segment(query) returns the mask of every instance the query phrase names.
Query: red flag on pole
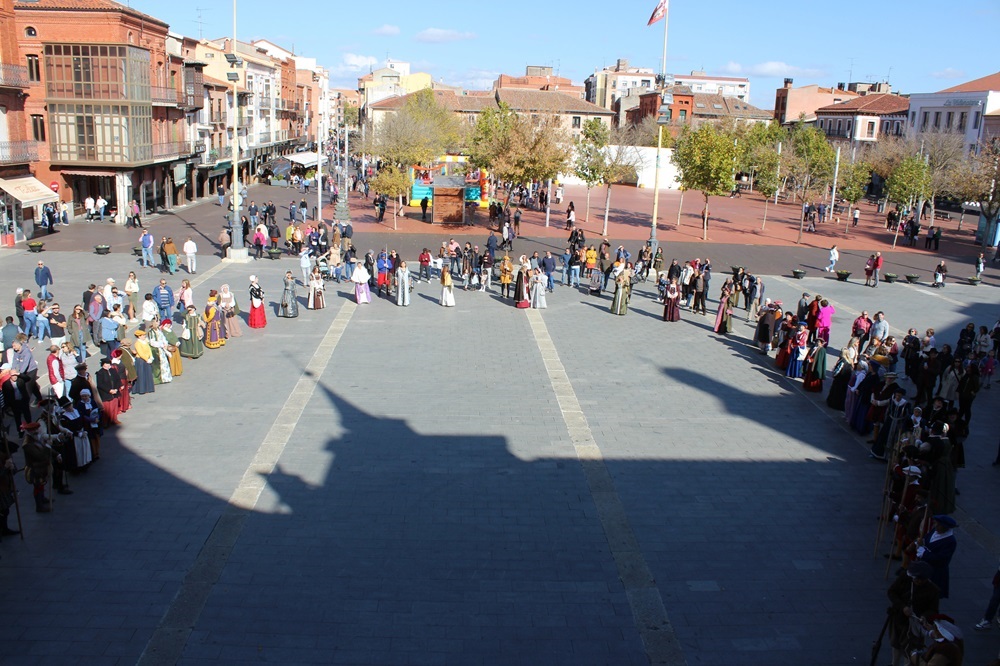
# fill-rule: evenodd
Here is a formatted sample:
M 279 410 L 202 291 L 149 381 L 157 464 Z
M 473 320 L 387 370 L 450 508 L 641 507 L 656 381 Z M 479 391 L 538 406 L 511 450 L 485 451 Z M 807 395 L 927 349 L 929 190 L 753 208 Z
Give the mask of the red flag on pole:
M 667 0 L 659 0 L 659 1 L 652 14 L 646 26 L 650 26 L 664 18 L 666 9 Z

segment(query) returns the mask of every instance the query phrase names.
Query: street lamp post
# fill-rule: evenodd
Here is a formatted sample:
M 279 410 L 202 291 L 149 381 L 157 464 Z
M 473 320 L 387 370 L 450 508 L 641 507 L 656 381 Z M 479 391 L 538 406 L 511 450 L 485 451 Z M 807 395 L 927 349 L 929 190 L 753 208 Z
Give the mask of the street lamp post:
M 226 75 L 233 86 L 233 134 L 232 145 L 233 175 L 230 196 L 232 211 L 230 219 L 231 243 L 226 259 L 232 262 L 243 263 L 249 262 L 248 250 L 243 243 L 242 227 L 239 216 L 242 204 L 240 192 L 239 173 L 239 105 L 238 101 L 240 76 L 238 71 L 231 71 Z M 237 56 L 237 0 L 233 0 L 233 31 L 232 52 L 224 54 L 227 61 L 233 69 L 243 66 L 242 60 Z
M 666 113 L 673 102 L 672 94 L 666 92 L 668 84 L 668 79 L 666 66 L 668 26 L 669 2 L 665 2 L 663 12 L 664 31 L 661 67 L 661 84 L 663 88 L 657 121 L 658 126 L 657 135 L 657 147 L 654 177 L 654 197 L 653 210 L 648 243 L 651 252 L 654 257 L 658 248 L 657 229 L 659 210 L 659 189 L 662 154 L 662 143 L 663 125 L 667 123 Z

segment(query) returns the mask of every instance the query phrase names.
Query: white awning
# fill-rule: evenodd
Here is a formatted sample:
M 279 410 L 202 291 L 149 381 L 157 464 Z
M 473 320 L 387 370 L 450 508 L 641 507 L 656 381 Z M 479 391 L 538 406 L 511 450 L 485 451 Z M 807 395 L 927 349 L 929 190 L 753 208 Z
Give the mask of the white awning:
M 35 178 L 30 176 L 16 178 L 0 179 L 0 188 L 21 202 L 22 206 L 28 207 L 58 201 L 60 197 L 43 183 Z
M 303 152 L 301 153 L 296 153 L 283 156 L 282 157 L 292 162 L 307 168 L 316 166 L 318 163 L 319 157 L 317 153 L 313 152 Z M 322 160 L 324 165 L 328 163 L 328 157 L 323 156 Z

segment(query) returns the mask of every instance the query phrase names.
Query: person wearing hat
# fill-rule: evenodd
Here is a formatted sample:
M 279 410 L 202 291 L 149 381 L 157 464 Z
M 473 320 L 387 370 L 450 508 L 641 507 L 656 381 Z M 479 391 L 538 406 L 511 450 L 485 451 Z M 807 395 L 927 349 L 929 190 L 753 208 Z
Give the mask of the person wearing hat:
M 922 619 L 922 627 L 929 640 L 927 647 L 913 650 L 910 655 L 910 663 L 914 666 L 961 666 L 964 658 L 964 639 L 959 628 L 954 624 L 954 620 L 950 617 L 942 614 L 933 614 Z
M 135 368 L 136 378 L 131 388 L 131 394 L 139 395 L 155 392 L 153 372 L 151 365 L 153 361 L 152 351 L 146 338 L 147 334 L 142 330 L 137 330 L 132 334 L 136 337 L 133 347 L 134 352 L 133 357 Z
M 91 452 L 94 460 L 100 459 L 100 446 L 101 448 L 100 435 L 102 434 L 101 425 L 101 410 L 100 406 L 93 398 L 92 389 L 83 389 L 80 393 L 80 397 L 75 403 L 75 407 L 80 414 L 84 422 L 84 427 L 90 443 Z
M 10 408 L 17 428 L 21 428 L 23 423 L 31 422 L 31 414 L 29 393 L 23 389 L 18 381 L 19 373 L 11 367 L 10 363 L 4 363 L 0 368 L 0 393 L 2 393 L 4 404 Z
M 916 554 L 917 560 L 925 562 L 931 565 L 933 570 L 929 577 L 937 585 L 941 592 L 940 599 L 949 598 L 949 568 L 950 562 L 957 548 L 957 541 L 953 530 L 958 524 L 951 516 L 944 514 L 938 514 L 933 517 L 932 530 L 928 535 L 917 539 L 915 543 L 917 547 Z
M 95 378 L 96 386 L 100 397 L 105 426 L 120 425 L 119 418 L 120 408 L 121 378 L 117 370 L 113 365 L 110 357 L 105 357 L 100 360 L 101 367 L 97 372 Z
M 906 390 L 896 383 L 896 373 L 890 371 L 886 376 L 886 383 L 893 386 L 891 397 L 883 408 L 883 421 L 878 427 L 870 452 L 871 457 L 885 461 L 887 449 L 895 449 L 901 435 L 905 432 L 909 432 L 908 427 L 910 423 L 911 405 L 906 398 Z
M 60 457 L 39 433 L 40 425 L 37 421 L 23 424 L 21 428 L 24 434 L 24 439 L 22 447 L 25 459 L 26 476 L 33 487 L 33 495 L 37 513 L 47 513 L 51 511 L 51 502 L 46 496 L 46 488 L 52 469 L 52 463 L 54 458 Z
M 896 373 L 886 373 L 883 378 L 872 391 L 870 401 L 870 406 L 864 419 L 873 427 L 872 436 L 868 443 L 874 445 L 878 442 L 881 429 L 886 418 L 886 414 L 889 404 L 899 387 Z M 874 446 L 871 457 L 884 460 L 884 447 L 882 447 L 881 459 L 875 452 Z M 880 364 L 874 366 L 876 371 L 881 370 Z
M 912 562 L 908 568 L 900 568 L 896 577 L 887 590 L 887 595 L 891 604 L 889 611 L 889 639 L 892 652 L 892 666 L 899 666 L 912 649 L 921 644 L 918 619 L 938 613 L 939 607 L 939 589 L 929 578 L 933 568 L 925 562 Z
M 122 341 L 121 346 L 111 354 L 111 358 L 113 366 L 117 371 L 121 382 L 119 394 L 119 403 L 120 413 L 125 413 L 130 409 L 131 403 L 130 388 L 136 377 L 134 363 L 134 358 L 130 348 L 131 346 L 131 341 L 127 339 Z

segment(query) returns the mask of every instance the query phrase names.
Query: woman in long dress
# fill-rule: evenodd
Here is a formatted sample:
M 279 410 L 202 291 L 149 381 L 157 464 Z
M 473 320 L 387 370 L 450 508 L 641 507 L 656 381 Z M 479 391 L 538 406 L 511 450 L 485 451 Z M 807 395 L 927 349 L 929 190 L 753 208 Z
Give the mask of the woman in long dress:
M 855 364 L 848 385 L 844 405 L 844 410 L 845 420 L 850 422 L 857 407 L 862 402 L 860 393 L 862 386 L 866 379 L 869 368 L 867 362 L 863 360 Z
M 296 281 L 291 271 L 286 271 L 283 282 L 284 287 L 280 302 L 278 315 L 287 318 L 294 318 L 298 316 L 298 305 L 296 293 Z
M 672 278 L 667 286 L 665 293 L 664 302 L 665 306 L 663 316 L 663 321 L 675 322 L 680 320 L 680 310 L 679 305 L 680 291 L 677 285 L 677 278 Z
M 805 367 L 804 363 L 809 352 L 808 344 L 809 332 L 805 322 L 800 322 L 797 330 L 792 339 L 792 343 L 790 353 L 788 366 L 786 370 L 786 376 L 792 378 L 799 378 L 803 377 Z
M 239 317 L 240 312 L 235 295 L 230 289 L 229 284 L 222 284 L 218 297 L 218 307 L 222 310 L 223 322 L 227 339 L 234 337 L 242 337 L 242 332 Z
M 525 309 L 530 307 L 530 295 L 529 291 L 530 285 L 529 265 L 523 255 L 521 265 L 516 277 L 514 293 L 515 307 L 521 309 Z
M 217 305 L 217 296 L 210 295 L 202 317 L 205 325 L 204 346 L 210 349 L 216 349 L 225 345 L 226 340 L 222 324 L 222 311 Z
M 513 280 L 513 275 L 514 267 L 509 255 L 505 254 L 500 263 L 499 270 L 500 291 L 503 298 L 511 297 L 510 291 Z
M 630 296 L 630 279 L 628 269 L 623 269 L 615 278 L 615 291 L 610 310 L 612 314 L 623 316 L 627 313 Z
M 842 349 L 839 366 L 832 379 L 830 389 L 825 402 L 831 409 L 844 410 L 848 386 L 850 382 L 854 366 L 857 361 L 859 341 L 858 337 L 852 337 L 847 346 Z
M 714 332 L 721 335 L 727 335 L 731 330 L 731 322 L 733 309 L 738 296 L 734 289 L 732 278 L 727 278 L 722 287 L 715 325 Z
M 197 308 L 193 305 L 186 308 L 184 319 L 185 332 L 182 334 L 180 342 L 180 353 L 187 358 L 198 358 L 202 356 L 204 352 L 204 346 L 202 342 L 202 332 L 203 326 L 201 318 L 197 312 Z
M 263 300 L 265 293 L 259 283 L 256 275 L 250 275 L 250 282 L 249 293 L 251 306 L 248 324 L 250 328 L 264 328 L 266 325 L 266 316 L 263 305 Z
M 397 306 L 410 306 L 410 293 L 412 286 L 412 277 L 409 272 L 405 261 L 401 261 L 396 270 L 396 279 L 397 285 L 396 300 Z
M 531 307 L 535 309 L 543 309 L 547 308 L 545 292 L 546 278 L 542 274 L 541 269 L 536 269 L 531 273 L 530 284 Z
M 152 369 L 153 360 L 151 347 L 146 339 L 147 335 L 145 330 L 137 330 L 133 333 L 136 339 L 134 344 L 135 356 L 136 379 L 132 386 L 132 394 L 137 395 L 155 392 L 155 384 Z
M 111 356 L 113 363 L 117 365 L 121 382 L 119 393 L 120 407 L 122 412 L 128 411 L 131 407 L 131 386 L 135 381 L 137 377 L 134 360 L 134 355 L 131 349 L 131 341 L 127 339 L 121 341 L 121 347 L 112 351 Z
M 351 274 L 351 280 L 355 286 L 355 295 L 357 304 L 371 304 L 371 299 L 370 288 L 368 283 L 371 277 L 370 273 L 366 267 L 361 263 L 356 263 Z
M 307 308 L 311 310 L 323 309 L 325 306 L 325 296 L 324 292 L 325 288 L 323 277 L 318 266 L 313 269 L 310 277 L 308 287 L 309 289 L 307 303 Z
M 151 348 L 153 359 L 152 366 L 154 379 L 154 383 L 159 384 L 171 383 L 173 377 L 170 369 L 169 356 L 166 339 L 157 324 L 148 330 L 146 340 Z
M 168 361 L 171 373 L 173 377 L 177 377 L 183 374 L 183 367 L 179 347 L 179 338 L 173 329 L 173 322 L 170 318 L 162 322 L 160 327 L 162 336 L 164 337 L 167 343 L 165 348 L 165 352 L 168 356 Z
M 826 360 L 827 356 L 825 347 L 826 343 L 820 338 L 814 345 L 808 354 L 805 363 L 805 370 L 803 386 L 806 391 L 815 392 L 822 392 L 823 382 L 825 378 L 826 370 Z
M 448 265 L 443 265 L 440 282 L 442 286 L 442 294 L 440 304 L 445 307 L 454 307 L 455 305 L 453 280 Z

